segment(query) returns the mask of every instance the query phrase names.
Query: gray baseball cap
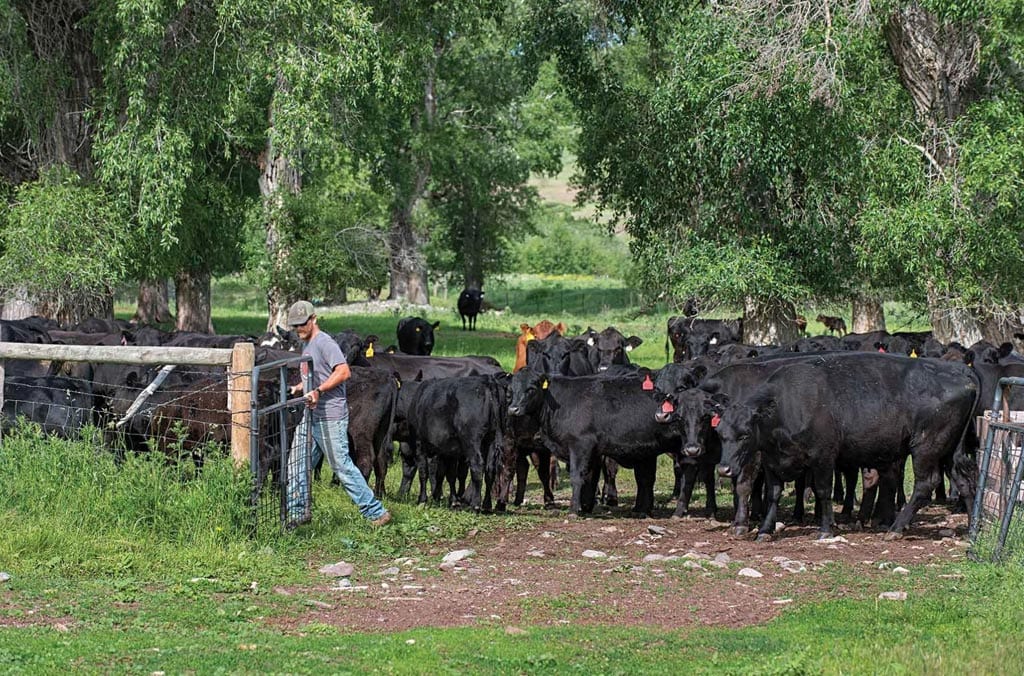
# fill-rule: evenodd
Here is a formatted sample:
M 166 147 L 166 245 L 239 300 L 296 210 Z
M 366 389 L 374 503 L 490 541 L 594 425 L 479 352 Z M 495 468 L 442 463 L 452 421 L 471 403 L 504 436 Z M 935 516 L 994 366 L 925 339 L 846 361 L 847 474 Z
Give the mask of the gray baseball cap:
M 305 324 L 314 313 L 314 306 L 308 301 L 304 300 L 300 300 L 291 305 L 288 311 L 287 322 L 290 326 L 299 326 Z

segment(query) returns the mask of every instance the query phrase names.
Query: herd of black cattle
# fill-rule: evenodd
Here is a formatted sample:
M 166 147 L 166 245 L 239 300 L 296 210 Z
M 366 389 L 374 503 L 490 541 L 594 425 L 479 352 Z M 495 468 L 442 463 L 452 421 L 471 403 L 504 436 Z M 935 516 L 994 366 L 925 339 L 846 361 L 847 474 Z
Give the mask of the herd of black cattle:
M 619 466 L 634 470 L 637 489 L 634 513 L 652 514 L 657 456 L 668 453 L 674 460 L 676 516 L 688 515 L 694 485 L 706 484 L 708 515 L 716 514 L 715 474 L 733 480 L 736 534 L 746 533 L 751 519 L 760 518 L 759 537 L 770 537 L 775 527 L 784 481 L 798 482 L 795 518 L 803 519 L 804 485 L 813 491 L 821 536 L 831 534 L 835 521 L 832 500 L 843 501 L 840 519 L 853 520 L 856 477 L 864 476 L 858 522 L 887 528 L 896 537 L 937 491 L 944 497 L 944 475 L 952 480 L 951 498 L 969 506 L 975 493 L 978 438 L 973 421 L 991 402 L 1000 377 L 1024 375 L 1024 361 L 1009 344 L 941 345 L 927 333 L 873 333 L 807 337 L 785 347 L 742 345 L 742 321 L 671 317 L 665 349 L 673 349 L 672 362 L 655 371 L 631 364 L 627 353 L 642 341 L 610 327 L 570 338 L 549 322 L 522 327 L 515 372 L 507 374 L 496 360 L 487 356 L 432 357 L 434 325 L 415 317 L 399 321 L 396 349 L 380 349 L 377 336 L 361 337 L 349 330 L 334 335 L 353 368 L 349 386 L 351 455 L 380 495 L 397 441 L 403 470 L 400 493 L 407 493 L 419 473 L 419 500 L 441 499 L 447 483 L 450 503 L 486 510 L 522 503 L 530 462 L 537 469 L 546 505 L 554 505 L 553 484 L 558 459 L 569 465 L 572 514 L 589 514 L 598 501 L 617 505 L 616 472 Z M 6 360 L 3 415 L 5 428 L 23 416 L 51 434 L 74 438 L 90 425 L 103 431 L 105 443 L 118 453 L 159 451 L 200 461 L 212 442 L 227 444 L 230 425 L 223 369 L 194 369 L 173 374 L 136 412 L 128 409 L 158 369 L 120 364 L 75 362 L 57 363 Z M 0 323 L 0 342 L 207 347 L 229 347 L 240 340 L 257 343 L 257 362 L 275 361 L 300 349 L 294 334 L 279 329 L 262 337 L 172 333 L 119 321 L 91 320 L 70 328 L 37 317 Z M 269 424 L 261 452 L 259 484 L 274 467 L 281 432 Z M 268 376 L 256 385 L 260 403 L 275 402 L 281 387 Z M 903 472 L 909 455 L 914 478 L 911 496 L 903 495 Z M 294 425 L 302 409 L 297 401 L 286 427 Z

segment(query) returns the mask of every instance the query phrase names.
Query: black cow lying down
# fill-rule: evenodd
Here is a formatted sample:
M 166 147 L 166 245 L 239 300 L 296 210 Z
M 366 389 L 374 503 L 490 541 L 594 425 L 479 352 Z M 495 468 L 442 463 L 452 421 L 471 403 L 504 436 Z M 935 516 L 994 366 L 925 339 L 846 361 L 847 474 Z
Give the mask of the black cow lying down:
M 820 533 L 823 537 L 831 534 L 833 519 L 831 499 L 833 473 L 837 463 L 877 468 L 912 457 L 915 478 L 913 494 L 893 524 L 889 536 L 898 538 L 941 480 L 943 465 L 949 465 L 967 432 L 979 392 L 979 381 L 967 366 L 947 362 L 907 358 L 874 353 L 833 353 L 791 363 L 770 374 L 744 397 L 728 403 L 716 428 L 722 444 L 722 458 L 719 470 L 724 476 L 738 476 L 759 452 L 768 487 L 768 509 L 758 535 L 762 540 L 773 533 L 783 482 L 810 472 L 816 500 L 822 504 Z M 963 470 L 968 464 L 955 461 L 953 479 L 968 503 L 973 499 L 974 481 Z

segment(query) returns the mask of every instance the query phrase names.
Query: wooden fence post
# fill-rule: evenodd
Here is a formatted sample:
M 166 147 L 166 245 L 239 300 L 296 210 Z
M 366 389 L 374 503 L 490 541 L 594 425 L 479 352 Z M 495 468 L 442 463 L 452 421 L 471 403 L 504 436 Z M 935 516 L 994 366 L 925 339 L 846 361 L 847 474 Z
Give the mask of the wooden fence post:
M 231 452 L 235 467 L 239 469 L 248 467 L 250 462 L 251 394 L 253 386 L 252 373 L 255 355 L 253 343 L 236 343 L 233 348 L 230 372 L 227 380 L 229 409 L 232 423 L 231 434 Z

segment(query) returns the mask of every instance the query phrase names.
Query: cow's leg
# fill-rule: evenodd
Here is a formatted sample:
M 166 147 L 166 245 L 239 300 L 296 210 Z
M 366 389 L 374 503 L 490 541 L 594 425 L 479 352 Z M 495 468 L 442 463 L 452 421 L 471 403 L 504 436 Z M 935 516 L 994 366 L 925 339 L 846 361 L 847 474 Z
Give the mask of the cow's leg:
M 682 494 L 682 489 L 684 478 L 685 467 L 682 462 L 682 458 L 681 454 L 673 453 L 673 460 L 674 484 L 672 493 L 669 499 L 679 499 Z M 674 516 L 679 516 L 679 507 L 677 503 L 677 508 Z
M 412 482 L 416 475 L 416 461 L 414 453 L 407 442 L 399 442 L 399 456 L 402 466 L 402 477 L 398 493 L 399 497 L 403 497 L 407 496 L 411 488 Z
M 707 493 L 706 502 L 707 518 L 714 519 L 717 512 L 716 477 L 715 463 L 701 463 L 698 467 L 698 472 L 703 475 L 704 482 Z
M 841 469 L 836 469 L 836 482 L 845 483 L 845 491 L 841 490 L 838 492 L 841 494 L 839 500 L 835 500 L 836 492 L 833 488 L 833 501 L 842 503 L 843 507 L 842 511 L 837 520 L 843 523 L 850 523 L 853 519 L 853 512 L 855 508 L 855 499 L 856 477 L 859 472 L 858 468 L 854 466 L 847 466 Z
M 831 499 L 835 472 L 834 467 L 818 468 L 813 470 L 812 479 L 816 503 L 816 512 L 819 517 L 819 540 L 833 535 L 832 528 L 834 521 L 833 503 Z
M 572 486 L 572 495 L 570 505 L 570 512 L 579 515 L 592 512 L 596 501 L 596 492 L 598 481 L 599 467 L 603 459 L 597 454 L 592 452 L 588 454 L 576 453 L 570 460 L 570 482 Z
M 688 509 L 697 473 L 697 467 L 695 463 L 691 462 L 685 463 L 676 463 L 674 466 L 675 473 L 679 484 L 679 492 L 677 504 L 673 516 L 675 518 L 681 518 L 688 515 Z
M 523 504 L 528 480 L 529 461 L 526 453 L 522 452 L 518 452 L 516 456 L 516 461 L 515 482 L 516 488 L 515 492 L 514 505 L 519 506 Z
M 609 507 L 614 507 L 618 505 L 618 495 L 616 482 L 619 465 L 615 460 L 609 457 L 605 457 L 602 465 L 601 472 L 604 478 L 604 482 L 601 493 L 601 500 L 603 504 Z
M 764 474 L 767 497 L 767 506 L 765 516 L 758 531 L 757 540 L 762 541 L 770 540 L 775 528 L 776 519 L 778 511 L 778 503 L 782 494 L 784 482 L 772 472 L 765 470 Z
M 654 488 L 656 472 L 656 456 L 651 458 L 637 462 L 635 466 L 634 471 L 637 487 L 637 493 L 635 503 L 632 512 L 640 518 L 645 518 L 652 514 L 654 502 Z
M 861 507 L 858 519 L 860 523 L 863 527 L 867 527 L 874 515 L 878 498 L 880 475 L 879 470 L 872 468 L 863 468 Z
M 878 491 L 878 497 L 873 516 L 874 526 L 884 528 L 890 527 L 894 523 L 896 514 L 895 510 L 898 471 L 895 462 L 878 469 L 877 487 Z
M 978 468 L 973 455 L 968 454 L 960 445 L 954 453 L 950 473 L 952 487 L 956 489 L 959 500 L 966 508 L 970 518 L 977 490 L 978 476 Z
M 805 518 L 805 500 L 807 483 L 806 474 L 801 474 L 796 479 L 794 483 L 794 488 L 795 500 L 793 514 L 793 522 L 799 525 L 803 523 Z M 817 504 L 816 506 L 816 515 L 817 513 Z
M 916 513 L 930 502 L 931 496 L 941 477 L 941 464 L 932 459 L 926 460 L 914 457 L 913 464 L 915 478 L 913 491 L 908 502 L 899 513 L 886 537 L 890 539 L 901 537 L 903 531 L 909 524 Z
M 733 488 L 735 512 L 733 527 L 734 534 L 738 536 L 744 536 L 748 533 L 752 519 L 751 506 L 758 481 L 763 486 L 764 481 L 763 474 L 756 462 L 755 463 L 742 469 L 739 477 L 733 479 Z M 757 494 L 761 494 L 761 489 L 756 489 Z
M 835 503 L 845 503 L 845 495 L 850 489 L 848 480 L 846 485 L 847 491 L 844 492 L 844 478 L 848 478 L 848 474 L 847 476 L 842 469 L 836 468 L 834 472 L 834 479 L 832 499 Z
M 763 470 L 759 467 L 753 470 L 755 472 L 752 476 L 749 497 L 749 519 L 754 520 L 761 519 L 764 515 L 766 507 L 766 501 L 768 489 Z
M 547 449 L 542 449 L 535 452 L 533 455 L 536 470 L 543 492 L 543 499 L 545 507 L 548 508 L 554 505 L 553 481 L 551 472 L 553 466 L 557 471 L 557 461 L 551 452 Z

